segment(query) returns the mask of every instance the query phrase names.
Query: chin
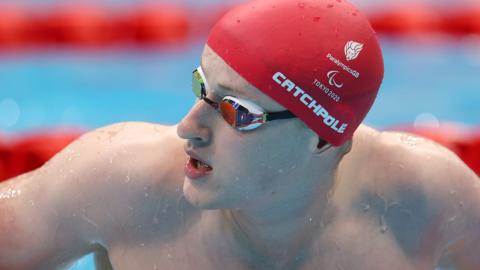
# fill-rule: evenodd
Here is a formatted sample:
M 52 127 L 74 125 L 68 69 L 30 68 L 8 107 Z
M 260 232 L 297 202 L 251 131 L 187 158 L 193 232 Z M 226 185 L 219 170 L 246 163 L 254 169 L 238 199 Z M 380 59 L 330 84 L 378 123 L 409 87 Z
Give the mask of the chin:
M 222 208 L 222 204 L 218 193 L 213 191 L 206 188 L 198 187 L 191 184 L 191 180 L 185 179 L 183 187 L 183 194 L 185 198 L 190 204 L 196 208 L 201 209 L 210 210 Z

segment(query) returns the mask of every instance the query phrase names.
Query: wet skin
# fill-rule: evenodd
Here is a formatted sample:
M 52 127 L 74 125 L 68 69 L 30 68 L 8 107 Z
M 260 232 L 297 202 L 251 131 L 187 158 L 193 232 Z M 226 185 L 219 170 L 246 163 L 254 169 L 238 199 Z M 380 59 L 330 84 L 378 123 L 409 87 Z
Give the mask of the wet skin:
M 351 151 L 339 163 L 337 182 L 329 199 L 327 209 L 321 220 L 311 220 L 306 214 L 304 222 L 313 224 L 305 232 L 310 238 L 307 245 L 289 251 L 290 262 L 282 258 L 263 258 L 242 249 L 250 245 L 247 238 L 232 232 L 227 213 L 220 210 L 199 210 L 185 200 L 182 192 L 184 179 L 183 168 L 187 158 L 183 151 L 184 141 L 178 138 L 175 128 L 143 123 L 125 123 L 111 126 L 89 133 L 63 151 L 41 169 L 3 183 L 0 208 L 1 242 L 0 263 L 3 269 L 55 269 L 65 262 L 71 261 L 101 246 L 106 249 L 115 269 L 223 269 L 323 269 L 432 269 L 442 259 L 448 263 L 454 260 L 465 265 L 461 269 L 478 269 L 478 257 L 474 254 L 478 247 L 479 180 L 452 153 L 428 141 L 397 133 L 380 133 L 363 125 L 356 133 Z M 285 265 L 274 265 L 278 261 Z
M 176 127 L 146 123 L 121 123 L 105 127 L 86 134 L 66 148 L 41 168 L 0 184 L 0 269 L 63 269 L 69 263 L 90 252 L 97 252 L 100 268 L 129 269 L 303 269 L 432 269 L 441 264 L 464 269 L 480 269 L 480 179 L 451 152 L 432 142 L 406 134 L 390 132 L 380 132 L 362 125 L 354 135 L 351 144 L 322 150 L 316 147 L 315 135 L 302 127 L 298 120 L 277 121 L 248 134 L 234 131 L 207 105 L 197 101 L 187 116 Z M 249 88 L 227 68 L 207 47 L 202 63 L 214 89 L 227 82 L 244 91 L 269 111 L 280 111 L 284 108 Z M 185 178 L 184 167 L 187 159 L 184 148 L 192 148 L 213 166 L 213 174 L 199 181 Z M 212 97 L 221 92 L 211 91 Z

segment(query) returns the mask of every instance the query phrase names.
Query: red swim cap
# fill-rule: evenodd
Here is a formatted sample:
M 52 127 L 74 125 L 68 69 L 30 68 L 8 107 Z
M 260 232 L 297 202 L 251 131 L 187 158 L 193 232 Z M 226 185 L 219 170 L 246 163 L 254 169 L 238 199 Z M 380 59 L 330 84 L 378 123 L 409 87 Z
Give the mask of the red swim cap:
M 227 13 L 213 28 L 207 43 L 226 63 L 251 84 L 292 112 L 323 139 L 334 145 L 339 146 L 352 137 L 354 132 L 363 120 L 374 102 L 383 77 L 383 61 L 380 47 L 375 33 L 367 19 L 355 7 L 344 0 L 255 0 L 240 6 Z

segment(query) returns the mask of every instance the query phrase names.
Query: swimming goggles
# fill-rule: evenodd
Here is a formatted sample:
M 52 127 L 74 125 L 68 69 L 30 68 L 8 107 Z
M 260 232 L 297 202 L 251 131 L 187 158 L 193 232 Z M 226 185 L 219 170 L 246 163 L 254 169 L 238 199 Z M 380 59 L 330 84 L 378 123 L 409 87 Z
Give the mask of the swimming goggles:
M 218 103 L 206 97 L 207 93 L 208 85 L 206 78 L 201 67 L 199 67 L 193 71 L 192 82 L 192 89 L 196 97 L 201 99 L 211 106 L 218 112 L 219 112 L 227 123 L 238 130 L 243 131 L 249 131 L 257 128 L 263 124 L 270 121 L 284 119 L 296 118 L 296 116 L 289 111 L 275 112 L 265 112 L 263 108 L 250 101 L 230 96 L 225 96 L 220 103 Z

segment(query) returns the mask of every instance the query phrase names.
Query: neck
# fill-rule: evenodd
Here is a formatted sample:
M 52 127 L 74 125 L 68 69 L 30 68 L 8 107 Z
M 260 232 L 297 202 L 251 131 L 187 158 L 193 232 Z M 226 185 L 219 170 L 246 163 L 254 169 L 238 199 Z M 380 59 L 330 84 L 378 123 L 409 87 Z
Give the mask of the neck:
M 312 232 L 319 230 L 324 222 L 323 213 L 328 204 L 329 194 L 333 187 L 335 180 L 334 168 L 327 173 L 323 171 L 323 177 L 312 177 L 312 175 L 322 175 L 322 174 L 310 174 L 300 179 L 292 179 L 292 183 L 296 183 L 294 188 L 290 185 L 289 189 L 278 191 L 275 197 L 262 204 L 262 208 L 257 204 L 249 208 L 235 210 L 229 209 L 223 211 L 225 219 L 237 243 L 240 247 L 250 251 L 250 256 L 269 259 L 282 263 L 282 258 L 286 262 L 298 259 L 311 243 Z

